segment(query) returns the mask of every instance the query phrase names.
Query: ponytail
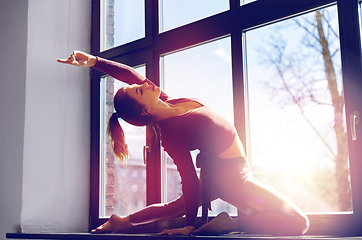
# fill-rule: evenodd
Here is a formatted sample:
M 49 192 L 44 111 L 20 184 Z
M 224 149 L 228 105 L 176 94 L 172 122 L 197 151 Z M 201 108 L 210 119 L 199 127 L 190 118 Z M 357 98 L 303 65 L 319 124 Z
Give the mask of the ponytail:
M 123 130 L 119 123 L 117 113 L 113 113 L 109 120 L 108 126 L 107 128 L 107 132 L 110 138 L 110 142 L 115 156 L 119 158 L 121 162 L 122 162 L 126 161 L 129 156 L 128 149 L 128 147 L 125 141 L 125 135 Z
M 109 120 L 107 132 L 110 138 L 111 145 L 113 149 L 115 156 L 119 158 L 121 162 L 125 162 L 129 156 L 128 147 L 125 141 L 125 135 L 123 130 L 118 121 L 119 116 L 126 122 L 135 126 L 145 126 L 155 122 L 156 118 L 144 111 L 144 106 L 143 106 L 135 100 L 130 97 L 126 92 L 124 88 L 118 90 L 114 98 L 114 107 L 117 112 L 113 113 Z

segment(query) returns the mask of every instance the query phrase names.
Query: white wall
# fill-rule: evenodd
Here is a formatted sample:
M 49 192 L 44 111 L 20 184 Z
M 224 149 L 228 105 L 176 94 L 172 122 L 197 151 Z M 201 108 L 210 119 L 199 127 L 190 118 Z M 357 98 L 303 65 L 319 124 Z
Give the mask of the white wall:
M 0 10 L 0 74 L 0 194 L 0 239 L 5 239 L 5 232 L 13 232 L 20 224 L 23 232 L 84 232 L 88 230 L 89 201 L 90 117 L 90 92 L 89 69 L 66 66 L 56 62 L 56 58 L 62 57 L 67 58 L 74 49 L 90 52 L 91 0 L 76 1 L 72 0 L 2 0 Z
M 6 232 L 11 232 L 16 231 L 20 224 L 22 193 L 23 152 L 24 130 L 25 102 L 26 57 L 27 39 L 27 22 L 28 0 L 16 0 L 14 1 L 1 1 L 0 6 L 0 109 L 0 214 L 0 239 L 5 239 Z

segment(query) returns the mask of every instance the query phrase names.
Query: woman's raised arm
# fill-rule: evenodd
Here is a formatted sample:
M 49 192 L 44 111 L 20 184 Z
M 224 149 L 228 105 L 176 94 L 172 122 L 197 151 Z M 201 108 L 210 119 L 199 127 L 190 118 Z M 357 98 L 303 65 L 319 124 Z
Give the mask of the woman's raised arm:
M 128 84 L 138 84 L 140 85 L 146 82 L 151 85 L 155 85 L 155 84 L 140 74 L 133 68 L 124 64 L 113 61 L 108 60 L 98 57 L 79 51 L 74 51 L 68 59 L 57 59 L 57 62 L 71 65 L 80 67 L 81 66 L 85 66 L 92 67 L 105 73 L 112 77 L 121 81 Z M 165 101 L 172 99 L 167 96 L 164 92 L 161 92 L 160 99 Z
M 71 65 L 80 67 L 85 66 L 92 67 L 105 73 L 113 77 L 114 78 L 119 80 L 128 84 L 143 84 L 146 78 L 133 69 L 133 68 L 121 63 L 116 62 L 108 60 L 98 57 L 79 51 L 74 51 L 68 59 L 57 59 L 57 62 Z M 146 81 L 150 84 L 154 84 L 150 81 Z
M 57 62 L 65 64 L 67 64 L 80 67 L 83 66 L 93 67 L 97 61 L 97 59 L 95 56 L 79 51 L 74 51 L 70 56 L 68 59 L 57 59 Z
M 146 78 L 137 72 L 136 70 L 129 66 L 118 62 L 112 61 L 98 57 L 96 58 L 96 62 L 93 67 L 93 68 L 101 71 L 111 76 L 112 77 L 121 81 L 128 84 L 143 84 L 146 79 Z M 147 80 L 148 83 L 154 85 L 152 82 Z

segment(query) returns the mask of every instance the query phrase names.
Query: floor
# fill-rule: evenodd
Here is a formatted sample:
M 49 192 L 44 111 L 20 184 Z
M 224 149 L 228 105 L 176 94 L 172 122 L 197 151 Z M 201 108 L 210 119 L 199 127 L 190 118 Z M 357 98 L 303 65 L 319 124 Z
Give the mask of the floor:
M 352 240 L 356 239 L 362 240 L 362 236 L 358 237 L 351 236 L 347 237 L 330 236 L 316 235 L 294 236 L 281 236 L 259 235 L 248 234 L 238 233 L 218 235 L 208 236 L 179 236 L 175 237 L 165 236 L 158 236 L 155 234 L 102 234 L 76 233 L 58 233 L 54 234 L 48 233 L 31 234 L 15 233 L 9 233 L 5 236 L 9 239 L 51 239 L 58 240 L 62 239 L 67 240 L 116 240 L 114 239 L 145 240 L 161 239 L 163 240 L 179 238 L 184 238 L 202 240 L 233 239 L 237 239 L 239 240 L 244 239 L 248 240 L 259 239 L 272 240 L 270 239 L 279 240 L 285 240 L 289 239 L 296 240 L 300 239 L 303 240 Z

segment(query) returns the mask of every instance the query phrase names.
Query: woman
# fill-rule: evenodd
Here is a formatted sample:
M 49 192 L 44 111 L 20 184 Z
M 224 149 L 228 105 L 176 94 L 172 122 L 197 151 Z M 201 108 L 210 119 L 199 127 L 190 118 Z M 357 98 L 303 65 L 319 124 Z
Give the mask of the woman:
M 309 222 L 305 214 L 282 194 L 271 188 L 255 180 L 251 175 L 242 144 L 233 125 L 228 122 L 205 104 L 197 100 L 187 99 L 172 99 L 151 82 L 126 65 L 110 61 L 77 51 L 68 58 L 57 62 L 78 66 L 89 66 L 104 72 L 113 77 L 130 85 L 119 90 L 114 97 L 114 107 L 116 111 L 110 118 L 108 129 L 115 155 L 122 160 L 126 159 L 128 154 L 123 132 L 118 122 L 119 117 L 131 124 L 138 126 L 157 124 L 161 130 L 162 145 L 174 161 L 181 176 L 183 195 L 172 202 L 164 204 L 155 204 L 147 207 L 126 217 L 120 217 L 114 214 L 106 223 L 93 230 L 92 233 L 103 233 L 121 231 L 133 226 L 167 218 L 178 217 L 185 215 L 186 223 L 184 228 L 166 229 L 158 234 L 179 235 L 185 235 L 207 233 L 224 233 L 236 231 L 252 233 L 283 235 L 302 235 L 308 230 Z M 219 198 L 231 204 L 246 214 L 237 218 L 232 218 L 226 213 L 222 213 L 195 231 L 195 226 L 199 202 L 199 181 L 191 158 L 190 150 L 200 149 L 199 157 L 208 165 L 211 172 L 211 187 L 212 199 Z

